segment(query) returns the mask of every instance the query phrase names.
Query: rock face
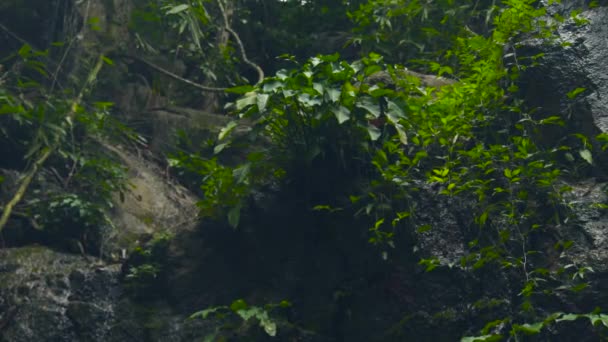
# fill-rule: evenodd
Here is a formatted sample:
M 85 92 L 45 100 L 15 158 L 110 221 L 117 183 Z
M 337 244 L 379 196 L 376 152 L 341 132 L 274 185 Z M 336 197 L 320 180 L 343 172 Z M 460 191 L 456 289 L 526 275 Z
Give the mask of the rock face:
M 533 56 L 539 53 L 544 53 L 544 57 L 539 60 L 539 65 L 527 70 L 522 79 L 522 84 L 529 103 L 534 107 L 540 108 L 542 113 L 549 115 L 560 115 L 566 119 L 569 128 L 590 135 L 608 131 L 608 75 L 605 70 L 608 57 L 608 7 L 597 7 L 583 12 L 579 16 L 590 21 L 585 25 L 578 25 L 571 19 L 559 27 L 557 42 L 551 46 L 542 45 L 537 41 L 530 41 L 524 42 L 521 48 L 525 55 Z M 566 94 L 578 88 L 586 89 L 580 95 L 570 100 Z M 564 7 L 556 6 L 552 8 L 552 12 L 564 12 Z
M 41 246 L 33 246 L 0 250 L 0 342 L 85 341 L 113 342 L 132 341 L 190 341 L 203 338 L 213 327 L 201 325 L 201 322 L 187 320 L 188 315 L 176 313 L 168 304 L 162 302 L 143 305 L 132 300 L 124 294 L 121 278 L 121 264 L 108 265 L 99 260 L 88 262 L 81 256 L 64 254 Z
M 177 184 L 172 183 L 168 177 L 158 166 L 142 157 L 121 148 L 106 144 L 106 148 L 117 156 L 128 169 L 128 191 L 121 196 L 115 196 L 114 207 L 110 214 L 115 227 L 105 238 L 105 252 L 106 256 L 122 254 L 122 249 L 130 250 L 136 245 L 136 241 L 147 240 L 156 233 L 175 233 L 181 230 L 190 230 L 196 225 L 197 199 L 191 192 Z
M 83 257 L 55 252 L 44 247 L 35 246 L 15 249 L 0 250 L 0 333 L 2 341 L 60 341 L 109 340 L 115 325 L 114 308 L 118 294 L 118 280 L 116 276 L 120 270 L 119 265 L 97 266 L 87 263 Z

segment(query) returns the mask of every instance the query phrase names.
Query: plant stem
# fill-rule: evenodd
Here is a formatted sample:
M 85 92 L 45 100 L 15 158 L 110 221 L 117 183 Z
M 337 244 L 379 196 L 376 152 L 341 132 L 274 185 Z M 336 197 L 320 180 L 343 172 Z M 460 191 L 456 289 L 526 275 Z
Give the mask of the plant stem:
M 56 135 L 51 144 L 43 150 L 39 156 L 26 173 L 20 185 L 12 199 L 5 205 L 2 215 L 0 218 L 0 234 L 10 218 L 13 209 L 23 198 L 27 190 L 35 176 L 49 157 L 58 149 L 61 143 L 59 135 Z M 77 97 L 72 101 L 69 112 L 66 114 L 65 121 L 66 122 L 71 125 L 81 102 L 87 89 L 96 79 L 103 65 L 103 60 L 104 56 L 100 55 L 99 59 L 93 69 L 90 73 L 83 87 Z

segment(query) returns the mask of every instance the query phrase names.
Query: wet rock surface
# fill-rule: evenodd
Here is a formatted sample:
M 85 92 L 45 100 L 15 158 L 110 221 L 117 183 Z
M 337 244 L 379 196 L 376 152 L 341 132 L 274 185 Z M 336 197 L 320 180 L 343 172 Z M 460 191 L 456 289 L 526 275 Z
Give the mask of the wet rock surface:
M 202 337 L 209 329 L 201 328 L 200 322 L 186 320 L 187 316 L 176 312 L 165 302 L 156 302 L 143 305 L 132 300 L 125 295 L 121 280 L 121 264 L 108 265 L 99 260 L 86 261 L 82 256 L 60 253 L 41 246 L 30 247 L 12 248 L 0 250 L 0 341 L 5 342 L 38 341 L 116 341 L 191 341 Z
M 2 341 L 68 341 L 108 339 L 113 312 L 113 304 L 118 294 L 115 290 L 118 285 L 116 275 L 118 271 L 115 265 L 106 266 L 90 264 L 81 256 L 63 254 L 41 246 L 33 246 L 0 250 L 0 297 L 2 301 L 0 305 L 0 321 L 4 322 L 0 334 Z
M 566 120 L 568 129 L 593 136 L 601 132 L 608 132 L 608 114 L 605 109 L 608 105 L 608 76 L 605 70 L 606 60 L 608 60 L 608 7 L 596 7 L 582 12 L 579 16 L 589 22 L 584 25 L 577 25 L 571 18 L 559 26 L 557 39 L 550 45 L 542 44 L 536 40 L 522 42 L 519 46 L 520 53 L 527 56 L 532 56 L 543 53 L 543 57 L 538 60 L 538 64 L 524 72 L 521 81 L 522 89 L 525 93 L 529 104 L 534 108 L 539 108 L 543 115 L 560 115 Z M 552 12 L 566 13 L 567 8 L 573 7 L 575 2 L 568 2 L 552 7 Z M 585 88 L 584 92 L 571 100 L 566 94 L 578 88 Z M 560 137 L 557 133 L 554 138 Z

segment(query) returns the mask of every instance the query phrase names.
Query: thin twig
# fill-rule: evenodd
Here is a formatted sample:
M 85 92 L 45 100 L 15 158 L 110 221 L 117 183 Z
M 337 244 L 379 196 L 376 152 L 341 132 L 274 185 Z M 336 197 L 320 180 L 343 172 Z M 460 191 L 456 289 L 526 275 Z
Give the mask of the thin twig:
M 175 79 L 197 88 L 204 91 L 211 92 L 223 92 L 229 88 L 208 87 L 184 78 L 151 62 L 141 57 L 134 56 L 130 54 L 128 57 L 139 61 L 162 73 Z
M 0 22 L 0 28 L 16 40 L 23 44 L 31 46 L 35 49 L 38 50 L 40 50 L 22 38 L 2 24 Z

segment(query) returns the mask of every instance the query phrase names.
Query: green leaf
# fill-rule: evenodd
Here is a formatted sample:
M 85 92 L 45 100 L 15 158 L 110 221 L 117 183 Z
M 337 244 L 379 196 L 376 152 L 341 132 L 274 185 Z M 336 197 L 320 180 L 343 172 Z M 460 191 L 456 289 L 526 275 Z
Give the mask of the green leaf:
M 583 149 L 579 151 L 579 155 L 586 161 L 591 165 L 593 165 L 593 160 L 592 153 L 587 149 Z
M 261 113 L 262 112 L 265 110 L 268 100 L 270 96 L 267 94 L 258 94 L 257 97 L 257 101 L 258 109 Z
M 224 139 L 237 125 L 238 124 L 237 121 L 230 121 L 226 126 L 221 129 L 219 134 L 218 136 L 218 140 L 220 141 Z
M 314 84 L 313 82 L 313 89 L 319 93 L 317 94 L 323 95 L 324 91 L 324 88 L 322 84 L 320 83 L 315 82 Z
M 553 124 L 561 126 L 564 126 L 565 124 L 563 120 L 560 116 L 550 116 L 550 117 L 540 120 L 540 124 Z
M 243 97 L 237 100 L 236 103 L 236 108 L 237 110 L 241 110 L 244 108 L 257 103 L 257 93 L 253 92 L 250 92 Z
M 563 314 L 563 315 L 555 320 L 556 322 L 567 321 L 573 321 L 581 317 L 581 315 L 577 314 Z
M 391 101 L 388 101 L 388 107 L 387 105 L 388 112 L 387 110 L 387 115 L 398 118 L 405 118 L 405 115 L 402 109 L 395 103 Z
M 193 319 L 198 318 L 205 319 L 211 314 L 216 312 L 220 310 L 227 309 L 227 307 L 223 306 L 219 306 L 221 307 L 214 307 L 200 311 L 196 312 L 189 317 L 189 319 Z
M 567 93 L 567 96 L 569 99 L 573 99 L 586 90 L 586 88 L 577 88 Z
M 604 314 L 591 314 L 586 316 L 591 320 L 592 325 L 596 326 L 599 323 L 603 324 L 606 327 L 608 327 L 608 315 Z
M 277 326 L 275 322 L 269 319 L 260 319 L 260 325 L 268 335 L 272 337 L 276 336 L 277 330 Z
M 238 205 L 234 207 L 229 210 L 228 215 L 228 222 L 232 228 L 237 228 L 240 220 L 241 206 L 242 205 Z
M 2 104 L 4 105 L 0 106 L 0 115 L 5 114 L 15 114 L 24 112 L 24 108 L 20 106 L 11 106 L 6 104 Z
M 540 332 L 544 326 L 544 322 L 537 322 L 539 323 L 518 325 L 516 329 L 517 330 L 524 332 L 526 334 L 531 334 L 529 335 L 541 333 Z
M 213 153 L 215 154 L 219 154 L 224 149 L 231 144 L 228 142 L 224 143 L 222 143 L 215 146 L 214 149 Z
M 303 105 L 308 107 L 312 107 L 317 106 L 322 104 L 322 100 L 320 97 L 311 95 L 306 93 L 303 93 L 298 95 L 298 101 Z
M 382 68 L 381 66 L 376 64 L 377 65 L 373 65 L 367 66 L 364 70 L 364 74 L 367 76 L 369 76 L 377 72 L 382 70 Z
M 233 173 L 233 177 L 234 177 L 237 184 L 241 184 L 245 182 L 245 181 L 249 175 L 251 169 L 251 165 L 250 163 L 246 163 L 246 164 L 234 169 L 232 173 Z
M 363 97 L 356 105 L 356 107 L 361 108 L 365 110 L 369 113 L 375 118 L 379 118 L 381 114 L 380 105 L 370 97 Z
M 381 131 L 376 127 L 370 124 L 367 127 L 368 132 L 372 141 L 376 141 L 381 135 Z
M 105 56 L 103 56 L 102 59 L 105 63 L 111 66 L 114 64 L 113 60 Z
M 28 44 L 25 44 L 19 49 L 18 54 L 18 55 L 24 58 L 28 57 L 30 52 L 32 51 L 32 47 Z
M 338 119 L 339 124 L 341 124 L 349 120 L 350 118 L 350 112 L 347 108 L 343 106 L 339 106 L 339 107 L 332 108 L 332 111 L 336 117 L 337 121 Z
M 188 4 L 181 4 L 176 6 L 170 7 L 170 8 L 166 13 L 167 15 L 172 14 L 176 14 L 182 12 L 186 10 L 190 7 Z
M 433 227 L 429 224 L 427 224 L 419 226 L 416 230 L 417 233 L 423 233 L 431 230 L 432 228 Z
M 249 85 L 241 85 L 243 86 L 238 86 L 226 89 L 225 92 L 229 93 L 240 94 L 245 94 L 249 92 L 251 92 L 255 89 L 253 86 Z
M 335 88 L 327 88 L 325 89 L 328 99 L 329 97 L 329 101 L 334 102 L 338 102 L 340 99 L 341 92 L 339 89 Z
M 246 310 L 248 307 L 247 303 L 242 299 L 240 299 L 233 301 L 234 302 L 230 305 L 230 309 L 234 312 L 237 312 L 241 310 Z
M 283 86 L 283 82 L 278 81 L 274 80 L 274 81 L 265 82 L 262 88 L 264 92 L 268 93 L 269 92 L 275 92 L 280 88 Z

